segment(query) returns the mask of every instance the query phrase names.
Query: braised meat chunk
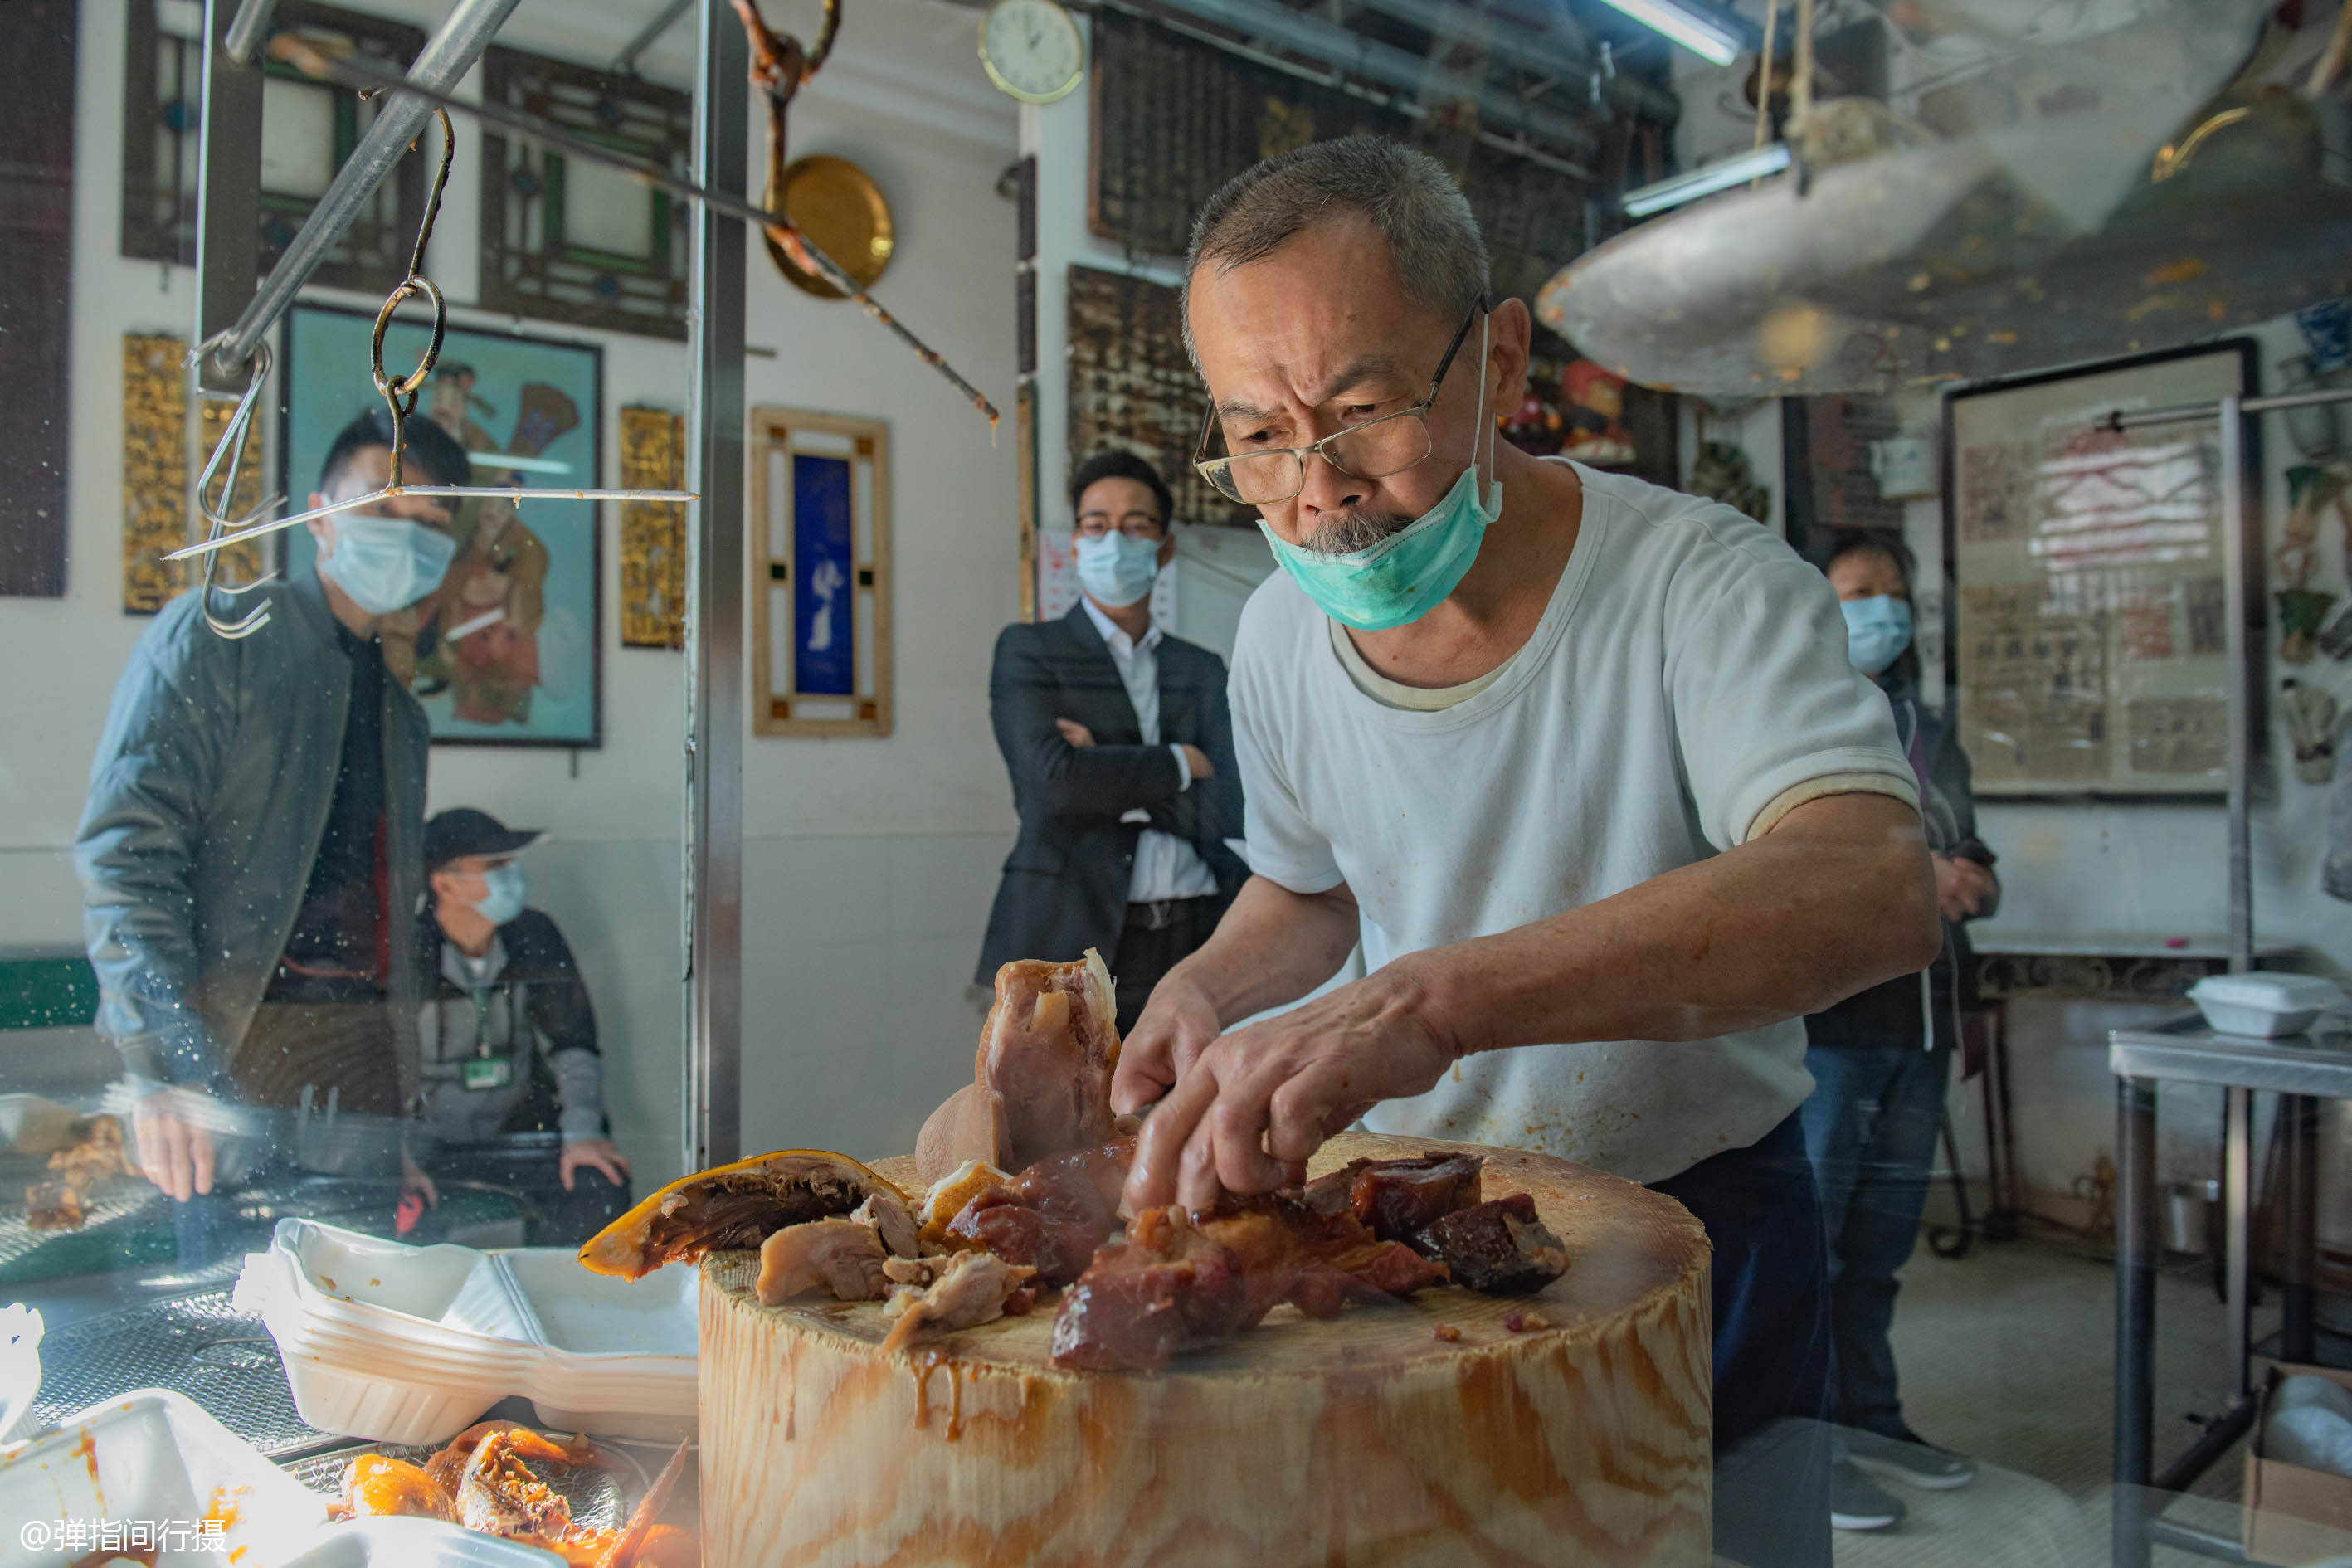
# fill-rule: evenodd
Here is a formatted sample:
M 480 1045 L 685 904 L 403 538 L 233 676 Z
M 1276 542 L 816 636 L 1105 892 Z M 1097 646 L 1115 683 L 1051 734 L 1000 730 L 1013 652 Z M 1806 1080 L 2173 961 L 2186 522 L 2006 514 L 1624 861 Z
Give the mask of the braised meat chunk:
M 936 1182 L 967 1161 L 979 1160 L 1008 1171 L 1109 1139 L 1114 1129 L 1108 1094 L 1119 1051 L 1112 980 L 1099 954 L 1090 950 L 1081 961 L 1068 963 L 1021 961 L 1002 965 L 996 976 L 994 1003 L 975 1053 L 973 1080 L 935 1110 L 922 1127 L 915 1147 L 919 1172 L 926 1182 Z
M 1116 1203 L 1132 1143 L 1083 1150 L 1038 1162 L 1009 1184 L 992 1186 L 974 1195 L 946 1228 L 947 1244 L 982 1247 L 1011 1263 L 1035 1268 L 1039 1284 L 1055 1288 L 1071 1283 L 1083 1272 L 1097 1248 L 1108 1240 L 1117 1224 Z
M 1179 1208 L 1155 1208 L 1137 1216 L 1125 1241 L 1104 1247 L 1063 1300 L 1052 1334 L 1052 1358 L 1056 1365 L 1083 1371 L 1157 1370 L 1181 1347 L 1239 1331 L 1254 1324 L 1278 1297 L 1252 1300 L 1241 1258 L 1228 1247 L 1202 1235 Z
M 1382 1240 L 1407 1241 L 1422 1229 L 1447 1215 L 1480 1202 L 1483 1160 L 1474 1155 L 1436 1153 L 1406 1159 L 1359 1160 L 1307 1185 L 1304 1195 L 1309 1206 L 1323 1214 L 1348 1210 Z
M 1499 1294 L 1538 1290 L 1565 1272 L 1568 1260 L 1562 1243 L 1539 1222 L 1531 1196 L 1522 1192 L 1457 1211 L 1423 1228 L 1413 1240 L 1421 1254 L 1444 1263 L 1455 1282 L 1482 1292 Z
M 1207 1215 L 1190 1216 L 1176 1209 L 1148 1209 L 1130 1225 L 1127 1242 L 1103 1247 L 1065 1298 L 1053 1335 L 1053 1358 L 1058 1365 L 1091 1370 L 1158 1369 L 1179 1348 L 1245 1331 L 1278 1304 L 1288 1302 L 1311 1318 L 1335 1316 L 1346 1301 L 1401 1295 L 1446 1280 L 1446 1269 L 1400 1243 L 1376 1238 L 1351 1213 L 1320 1214 L 1292 1194 L 1227 1199 Z

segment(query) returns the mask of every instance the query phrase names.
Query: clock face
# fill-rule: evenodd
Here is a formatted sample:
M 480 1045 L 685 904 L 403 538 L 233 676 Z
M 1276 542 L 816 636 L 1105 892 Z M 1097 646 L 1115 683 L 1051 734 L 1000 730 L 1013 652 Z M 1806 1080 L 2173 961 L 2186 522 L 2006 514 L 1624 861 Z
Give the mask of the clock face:
M 1076 22 L 1056 0 L 998 0 L 981 23 L 980 57 L 990 79 L 1001 90 L 1027 102 L 1045 103 L 1057 100 L 1074 89 L 1083 75 L 1083 43 Z

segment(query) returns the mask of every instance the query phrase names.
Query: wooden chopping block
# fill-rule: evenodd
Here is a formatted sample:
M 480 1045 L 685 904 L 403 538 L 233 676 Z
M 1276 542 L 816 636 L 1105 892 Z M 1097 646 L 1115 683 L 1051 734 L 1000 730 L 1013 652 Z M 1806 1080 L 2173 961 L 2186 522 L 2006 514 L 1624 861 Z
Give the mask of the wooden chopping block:
M 1355 1158 L 1459 1150 L 1486 1156 L 1485 1195 L 1526 1191 L 1570 1256 L 1569 1270 L 1538 1297 L 1483 1297 L 1454 1286 L 1310 1321 L 1285 1305 L 1248 1334 L 1182 1353 L 1160 1374 L 1071 1373 L 1052 1366 L 1047 1347 L 1057 1294 L 1037 1310 L 884 1357 L 882 1306 L 810 1296 L 772 1310 L 755 1300 L 756 1254 L 715 1254 L 702 1265 L 698 1378 L 704 1563 L 713 1568 L 952 1564 L 979 1568 L 1234 1568 L 1510 1564 L 1705 1565 L 1709 1558 L 1712 1424 L 1708 1246 L 1699 1223 L 1671 1198 L 1577 1164 L 1530 1152 L 1344 1133 L 1311 1162 L 1316 1174 Z M 1505 1318 L 1532 1311 L 1550 1324 L 1512 1332 Z M 911 1182 L 910 1161 L 884 1161 L 876 1169 Z

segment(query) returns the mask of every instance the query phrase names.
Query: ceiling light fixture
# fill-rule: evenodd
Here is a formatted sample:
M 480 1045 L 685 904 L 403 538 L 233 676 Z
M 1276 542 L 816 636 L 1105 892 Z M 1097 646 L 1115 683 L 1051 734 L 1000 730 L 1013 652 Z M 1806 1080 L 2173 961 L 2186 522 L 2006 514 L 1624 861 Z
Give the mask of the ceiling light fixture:
M 1744 37 L 1722 19 L 1681 0 L 1606 0 L 1615 9 L 1645 25 L 1717 66 L 1731 66 L 1742 51 Z
M 1622 200 L 1622 208 L 1629 217 L 1643 218 L 1789 168 L 1791 154 L 1785 144 L 1776 143 L 1628 192 Z

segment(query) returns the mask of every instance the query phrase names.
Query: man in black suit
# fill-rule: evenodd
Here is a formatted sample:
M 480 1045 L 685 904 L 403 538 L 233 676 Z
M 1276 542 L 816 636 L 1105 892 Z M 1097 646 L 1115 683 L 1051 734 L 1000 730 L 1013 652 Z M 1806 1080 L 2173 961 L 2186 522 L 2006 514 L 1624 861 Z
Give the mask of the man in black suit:
M 1124 450 L 1105 450 L 1084 461 L 1070 479 L 1082 602 L 1059 622 L 1007 626 L 997 640 L 991 682 L 992 723 L 1010 772 L 1021 829 L 992 909 L 976 979 L 987 986 L 1002 963 L 1018 959 L 1073 960 L 1093 946 L 1111 960 L 1121 1030 L 1132 1026 L 1157 980 L 1205 941 L 1248 873 L 1224 840 L 1242 835 L 1243 802 L 1221 659 L 1152 626 L 1150 599 L 1153 577 L 1174 558 L 1169 488 L 1149 463 Z

